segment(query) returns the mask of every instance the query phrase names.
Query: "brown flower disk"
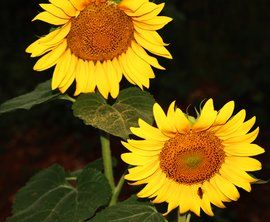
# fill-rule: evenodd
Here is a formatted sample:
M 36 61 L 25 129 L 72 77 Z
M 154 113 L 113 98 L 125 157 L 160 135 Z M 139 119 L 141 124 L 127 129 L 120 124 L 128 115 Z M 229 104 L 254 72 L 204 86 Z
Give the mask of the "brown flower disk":
M 134 29 L 132 19 L 125 14 L 124 12 L 117 8 L 117 5 L 113 3 L 101 1 L 99 4 L 91 3 L 75 18 L 71 19 L 71 30 L 67 37 L 68 46 L 75 55 L 80 58 L 85 60 L 100 61 L 113 59 L 126 51 L 131 44 L 133 37 Z

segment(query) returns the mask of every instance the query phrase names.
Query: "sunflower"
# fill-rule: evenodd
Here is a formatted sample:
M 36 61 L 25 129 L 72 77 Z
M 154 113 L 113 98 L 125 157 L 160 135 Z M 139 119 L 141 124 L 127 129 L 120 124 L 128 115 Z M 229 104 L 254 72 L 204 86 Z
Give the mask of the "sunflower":
M 264 149 L 253 143 L 258 134 L 259 128 L 249 133 L 255 122 L 255 117 L 245 121 L 246 111 L 242 110 L 232 117 L 234 109 L 234 101 L 229 102 L 218 111 L 214 110 L 213 100 L 209 99 L 202 108 L 200 113 L 196 119 L 183 113 L 179 108 L 175 108 L 175 102 L 171 103 L 166 116 L 160 106 L 156 103 L 153 108 L 154 117 L 157 127 L 154 127 L 139 119 L 139 128 L 131 128 L 132 133 L 143 140 L 130 139 L 122 144 L 131 152 L 122 154 L 121 158 L 127 163 L 136 166 L 129 169 L 129 173 L 124 178 L 130 181 L 134 181 L 133 185 L 147 184 L 138 194 L 138 197 L 143 198 L 147 197 L 152 198 L 154 203 L 168 202 L 168 208 L 165 215 L 175 208 L 179 207 L 180 214 L 191 211 L 200 216 L 200 208 L 208 215 L 213 216 L 213 212 L 211 207 L 211 203 L 220 208 L 224 208 L 224 202 L 236 201 L 239 197 L 239 193 L 236 187 L 240 187 L 247 191 L 251 191 L 251 183 L 257 181 L 246 172 L 261 170 L 261 164 L 258 160 L 249 157 L 263 153 Z
M 158 69 L 164 69 L 158 62 L 156 58 L 148 54 L 145 49 L 151 53 L 160 56 L 171 59 L 171 55 L 165 47 L 166 45 L 160 36 L 156 31 L 160 29 L 173 19 L 165 16 L 158 16 L 164 7 L 164 3 L 158 5 L 147 0 L 124 0 L 120 1 L 114 0 L 49 0 L 50 4 L 40 4 L 41 8 L 45 10 L 37 15 L 33 20 L 39 20 L 59 27 L 45 36 L 32 43 L 26 50 L 33 57 L 43 56 L 35 63 L 34 70 L 41 71 L 48 69 L 56 65 L 54 71 L 52 81 L 52 89 L 58 88 L 63 94 L 76 79 L 76 88 L 75 95 L 82 93 L 94 92 L 96 87 L 102 95 L 107 99 L 109 92 L 113 98 L 116 98 L 119 92 L 119 84 L 123 76 L 131 83 L 140 87 L 141 89 L 149 87 L 149 80 L 155 77 L 152 66 Z

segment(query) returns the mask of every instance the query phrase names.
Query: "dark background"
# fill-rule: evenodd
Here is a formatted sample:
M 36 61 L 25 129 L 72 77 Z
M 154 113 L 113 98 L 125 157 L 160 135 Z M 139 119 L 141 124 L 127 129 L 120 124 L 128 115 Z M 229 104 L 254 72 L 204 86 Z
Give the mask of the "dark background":
M 177 104 L 185 110 L 188 105 L 198 105 L 202 99 L 213 97 L 217 108 L 229 100 L 236 100 L 236 110 L 243 108 L 247 109 L 248 117 L 257 116 L 257 124 L 261 129 L 257 143 L 266 148 L 266 153 L 258 158 L 263 162 L 263 170 L 257 175 L 265 179 L 269 178 L 268 172 L 270 168 L 268 147 L 270 131 L 268 127 L 270 122 L 268 109 L 270 102 L 268 98 L 270 91 L 270 65 L 269 61 L 270 57 L 270 1 L 263 0 L 169 0 L 163 13 L 175 19 L 161 31 L 164 41 L 171 43 L 169 48 L 175 59 L 171 61 L 160 59 L 161 64 L 167 67 L 167 71 L 156 72 L 157 78 L 151 81 L 151 91 L 159 103 L 166 109 L 172 100 L 177 100 Z M 90 127 L 85 127 L 80 120 L 74 118 L 71 111 L 69 102 L 57 101 L 35 107 L 30 111 L 17 111 L 0 117 L 0 221 L 4 221 L 10 213 L 11 207 L 15 192 L 37 171 L 54 163 L 62 164 L 67 170 L 74 170 L 82 167 L 100 156 L 99 143 L 97 132 Z M 0 104 L 6 100 L 32 90 L 37 84 L 51 78 L 52 70 L 35 73 L 32 69 L 35 59 L 31 59 L 25 52 L 25 48 L 39 36 L 48 32 L 49 26 L 39 22 L 31 23 L 31 19 L 40 11 L 38 4 L 46 1 L 26 0 L 1 1 L 0 12 L 1 31 L 0 36 L 0 73 L 1 77 L 0 98 Z M 241 199 L 237 202 L 227 204 L 228 209 L 222 211 L 221 217 L 228 219 L 218 221 L 244 222 L 263 222 L 270 218 L 270 185 L 254 185 L 251 193 L 241 192 Z M 118 157 L 124 150 L 117 138 L 113 138 L 113 153 L 119 161 L 118 170 L 121 174 L 125 166 Z M 128 195 L 129 187 L 126 185 L 122 198 Z M 128 83 L 122 82 L 122 87 L 127 87 Z M 205 221 L 211 221 L 208 217 Z

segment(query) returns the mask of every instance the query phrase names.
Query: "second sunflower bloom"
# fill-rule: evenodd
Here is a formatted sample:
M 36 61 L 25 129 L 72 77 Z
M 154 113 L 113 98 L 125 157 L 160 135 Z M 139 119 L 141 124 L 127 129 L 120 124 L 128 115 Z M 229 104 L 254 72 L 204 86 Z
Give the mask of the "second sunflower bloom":
M 53 76 L 52 85 L 52 89 L 59 88 L 61 92 L 65 92 L 76 79 L 76 90 L 75 95 L 82 93 L 94 92 L 96 88 L 106 99 L 110 93 L 113 98 L 116 98 L 119 92 L 119 84 L 123 76 L 131 83 L 139 86 L 141 89 L 149 87 L 149 79 L 154 78 L 155 76 L 151 66 L 160 69 L 165 69 L 158 62 L 156 58 L 148 55 L 145 49 L 153 54 L 168 58 L 172 58 L 170 54 L 164 46 L 166 46 L 162 39 L 156 31 L 160 29 L 172 19 L 164 16 L 158 16 L 164 7 L 164 3 L 158 5 L 147 0 L 123 0 L 118 4 L 111 0 L 50 0 L 50 4 L 39 4 L 45 11 L 38 14 L 34 19 L 43 21 L 60 27 L 35 42 L 28 47 L 26 51 L 30 53 L 32 57 L 45 55 L 38 60 L 34 67 L 35 70 L 42 71 L 56 65 Z

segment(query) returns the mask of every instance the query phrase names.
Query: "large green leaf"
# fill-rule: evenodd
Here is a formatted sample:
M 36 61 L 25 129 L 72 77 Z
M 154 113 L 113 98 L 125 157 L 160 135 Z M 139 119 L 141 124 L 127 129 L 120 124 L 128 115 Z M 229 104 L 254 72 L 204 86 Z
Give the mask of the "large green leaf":
M 128 138 L 130 132 L 129 127 L 138 125 L 138 119 L 140 118 L 144 120 L 149 123 L 152 123 L 153 119 L 152 113 L 152 109 L 154 102 L 152 95 L 147 92 L 139 90 L 138 88 L 132 87 L 121 91 L 116 101 L 112 106 L 106 103 L 106 101 L 100 95 L 95 93 L 85 94 L 80 95 L 77 99 L 73 106 L 74 115 L 79 118 L 83 120 L 86 125 L 90 125 L 106 132 L 115 136 L 121 137 L 124 139 Z
M 7 101 L 0 105 L 0 114 L 6 113 L 12 111 L 19 109 L 24 109 L 28 110 L 32 108 L 33 106 L 52 100 L 57 98 L 60 94 L 59 92 L 53 91 L 51 89 L 51 81 L 49 80 L 45 82 L 40 84 L 31 92 L 11 99 Z
M 17 193 L 15 203 L 13 207 L 13 216 L 6 221 L 11 222 L 79 222 L 91 218 L 99 207 L 106 205 L 109 201 L 111 196 L 111 190 L 107 180 L 102 173 L 89 167 L 85 168 L 78 176 L 75 184 L 71 185 L 66 179 L 66 174 L 62 167 L 58 165 L 53 165 L 53 166 L 40 172 L 29 181 L 26 186 Z
M 127 200 L 110 207 L 105 209 L 102 211 L 96 214 L 96 216 L 89 221 L 92 222 L 143 222 L 166 222 L 166 219 L 159 213 L 156 210 L 153 206 L 148 203 L 139 202 L 136 198 L 137 197 L 132 197 Z

